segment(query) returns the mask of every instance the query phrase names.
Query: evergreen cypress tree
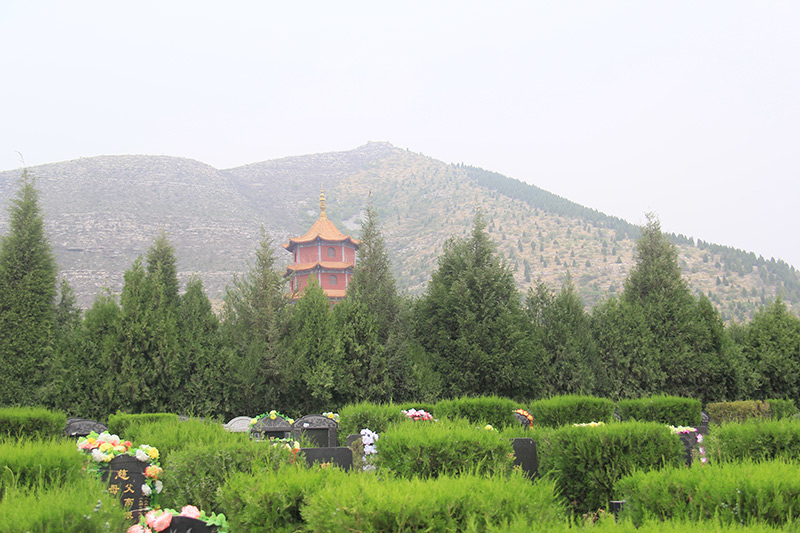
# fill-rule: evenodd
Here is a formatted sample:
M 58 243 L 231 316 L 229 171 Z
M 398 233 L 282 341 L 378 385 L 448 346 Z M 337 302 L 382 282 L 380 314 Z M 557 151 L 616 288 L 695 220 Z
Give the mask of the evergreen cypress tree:
M 470 238 L 452 239 L 447 242 L 425 294 L 418 302 L 416 317 L 416 335 L 420 343 L 433 358 L 434 365 L 446 387 L 445 396 L 496 394 L 510 397 L 529 396 L 536 387 L 531 348 L 523 329 L 524 319 L 512 274 L 506 264 L 497 257 L 494 245 L 487 235 L 481 214 L 477 211 Z
M 390 270 L 390 266 L 382 235 L 378 225 L 378 217 L 376 209 L 371 204 L 366 207 L 366 215 L 362 221 L 358 259 L 347 292 L 347 297 L 358 300 L 365 305 L 376 321 L 378 338 L 381 343 L 386 343 L 399 308 L 399 300 L 394 278 Z
M 248 272 L 244 277 L 235 276 L 232 285 L 226 289 L 221 326 L 225 345 L 229 351 L 227 358 L 227 382 L 231 384 L 225 391 L 229 414 L 237 415 L 244 413 L 254 416 L 267 410 L 277 408 L 281 353 L 282 349 L 282 333 L 288 301 L 284 292 L 285 284 L 283 277 L 275 269 L 276 260 L 271 241 L 262 229 L 261 241 L 255 253 L 255 259 Z
M 347 393 L 353 389 L 353 384 L 345 372 L 342 358 L 340 337 L 327 295 L 312 277 L 291 310 L 286 337 L 286 348 L 281 366 L 281 405 L 285 412 L 297 415 L 333 410 L 349 401 Z
M 0 384 L 0 405 L 30 405 L 38 402 L 39 389 L 46 379 L 46 369 L 51 365 L 55 318 L 56 277 L 57 267 L 44 228 L 43 218 L 38 203 L 38 195 L 32 178 L 24 170 L 16 198 L 9 205 L 10 231 L 0 244 Z

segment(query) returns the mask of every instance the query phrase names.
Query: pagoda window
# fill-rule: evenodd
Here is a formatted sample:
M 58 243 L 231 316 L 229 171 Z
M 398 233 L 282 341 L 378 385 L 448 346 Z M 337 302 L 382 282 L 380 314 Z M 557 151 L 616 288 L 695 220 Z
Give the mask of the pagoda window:
M 330 281 L 330 285 L 337 285 L 338 282 L 337 277 L 336 275 L 331 275 L 330 278 L 329 283 Z
M 327 252 L 327 256 L 330 257 L 335 257 L 336 255 L 336 251 L 334 247 L 328 247 Z

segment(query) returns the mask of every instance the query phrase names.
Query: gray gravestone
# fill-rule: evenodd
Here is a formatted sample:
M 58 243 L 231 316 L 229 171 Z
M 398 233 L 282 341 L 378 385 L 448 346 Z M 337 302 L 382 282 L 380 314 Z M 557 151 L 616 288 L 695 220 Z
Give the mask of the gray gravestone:
M 338 423 L 327 417 L 320 415 L 306 415 L 296 421 L 292 426 L 293 438 L 299 441 L 302 435 L 319 447 L 337 447 L 338 443 Z
M 250 435 L 253 440 L 267 440 L 271 438 L 291 438 L 292 434 L 292 425 L 284 418 L 278 415 L 274 420 L 268 415 L 259 419 L 256 424 L 250 428 Z
M 232 419 L 226 424 L 223 425 L 224 429 L 230 432 L 246 432 L 250 431 L 250 423 L 253 418 L 246 416 L 240 416 Z
M 313 448 L 301 448 L 301 451 L 305 457 L 308 467 L 316 463 L 328 463 L 333 464 L 347 471 L 351 470 L 353 463 L 353 453 L 348 447 L 315 447 Z
M 126 512 L 126 518 L 137 522 L 140 516 L 147 511 L 150 503 L 150 498 L 142 493 L 142 486 L 146 480 L 144 472 L 149 463 L 143 462 L 130 455 L 120 455 L 113 458 L 105 467 L 101 467 L 102 481 L 108 483 L 108 493 L 118 497 Z

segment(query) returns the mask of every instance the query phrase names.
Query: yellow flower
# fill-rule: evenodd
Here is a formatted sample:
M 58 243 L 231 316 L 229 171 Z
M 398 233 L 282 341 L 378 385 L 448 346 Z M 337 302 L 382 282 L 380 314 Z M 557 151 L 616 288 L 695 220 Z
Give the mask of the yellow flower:
M 159 453 L 157 449 L 158 448 L 152 447 L 148 450 L 147 454 L 151 459 L 156 460 L 159 458 Z
M 270 418 L 271 420 L 275 420 L 277 417 L 277 415 L 273 412 L 271 413 L 270 414 Z
M 106 442 L 104 442 L 99 446 L 99 450 L 104 453 L 108 451 L 113 449 L 113 447 L 110 443 Z
M 493 426 L 489 424 L 487 424 L 484 428 L 485 430 L 490 431 L 494 430 Z

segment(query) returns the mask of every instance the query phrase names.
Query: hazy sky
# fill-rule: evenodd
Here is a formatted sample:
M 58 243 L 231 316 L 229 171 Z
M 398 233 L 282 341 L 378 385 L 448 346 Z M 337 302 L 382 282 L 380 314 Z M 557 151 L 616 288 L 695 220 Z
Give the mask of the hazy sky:
M 285 156 L 352 149 L 369 141 L 385 141 L 444 161 L 468 163 L 524 180 L 584 205 L 641 224 L 647 211 L 656 212 L 664 229 L 782 259 L 800 268 L 796 210 L 800 179 L 800 1 L 684 1 L 418 2 L 208 2 L 200 1 L 74 2 L 3 0 L 0 11 L 0 170 L 20 168 L 19 150 L 28 166 L 105 154 L 160 154 L 193 158 L 222 169 Z

